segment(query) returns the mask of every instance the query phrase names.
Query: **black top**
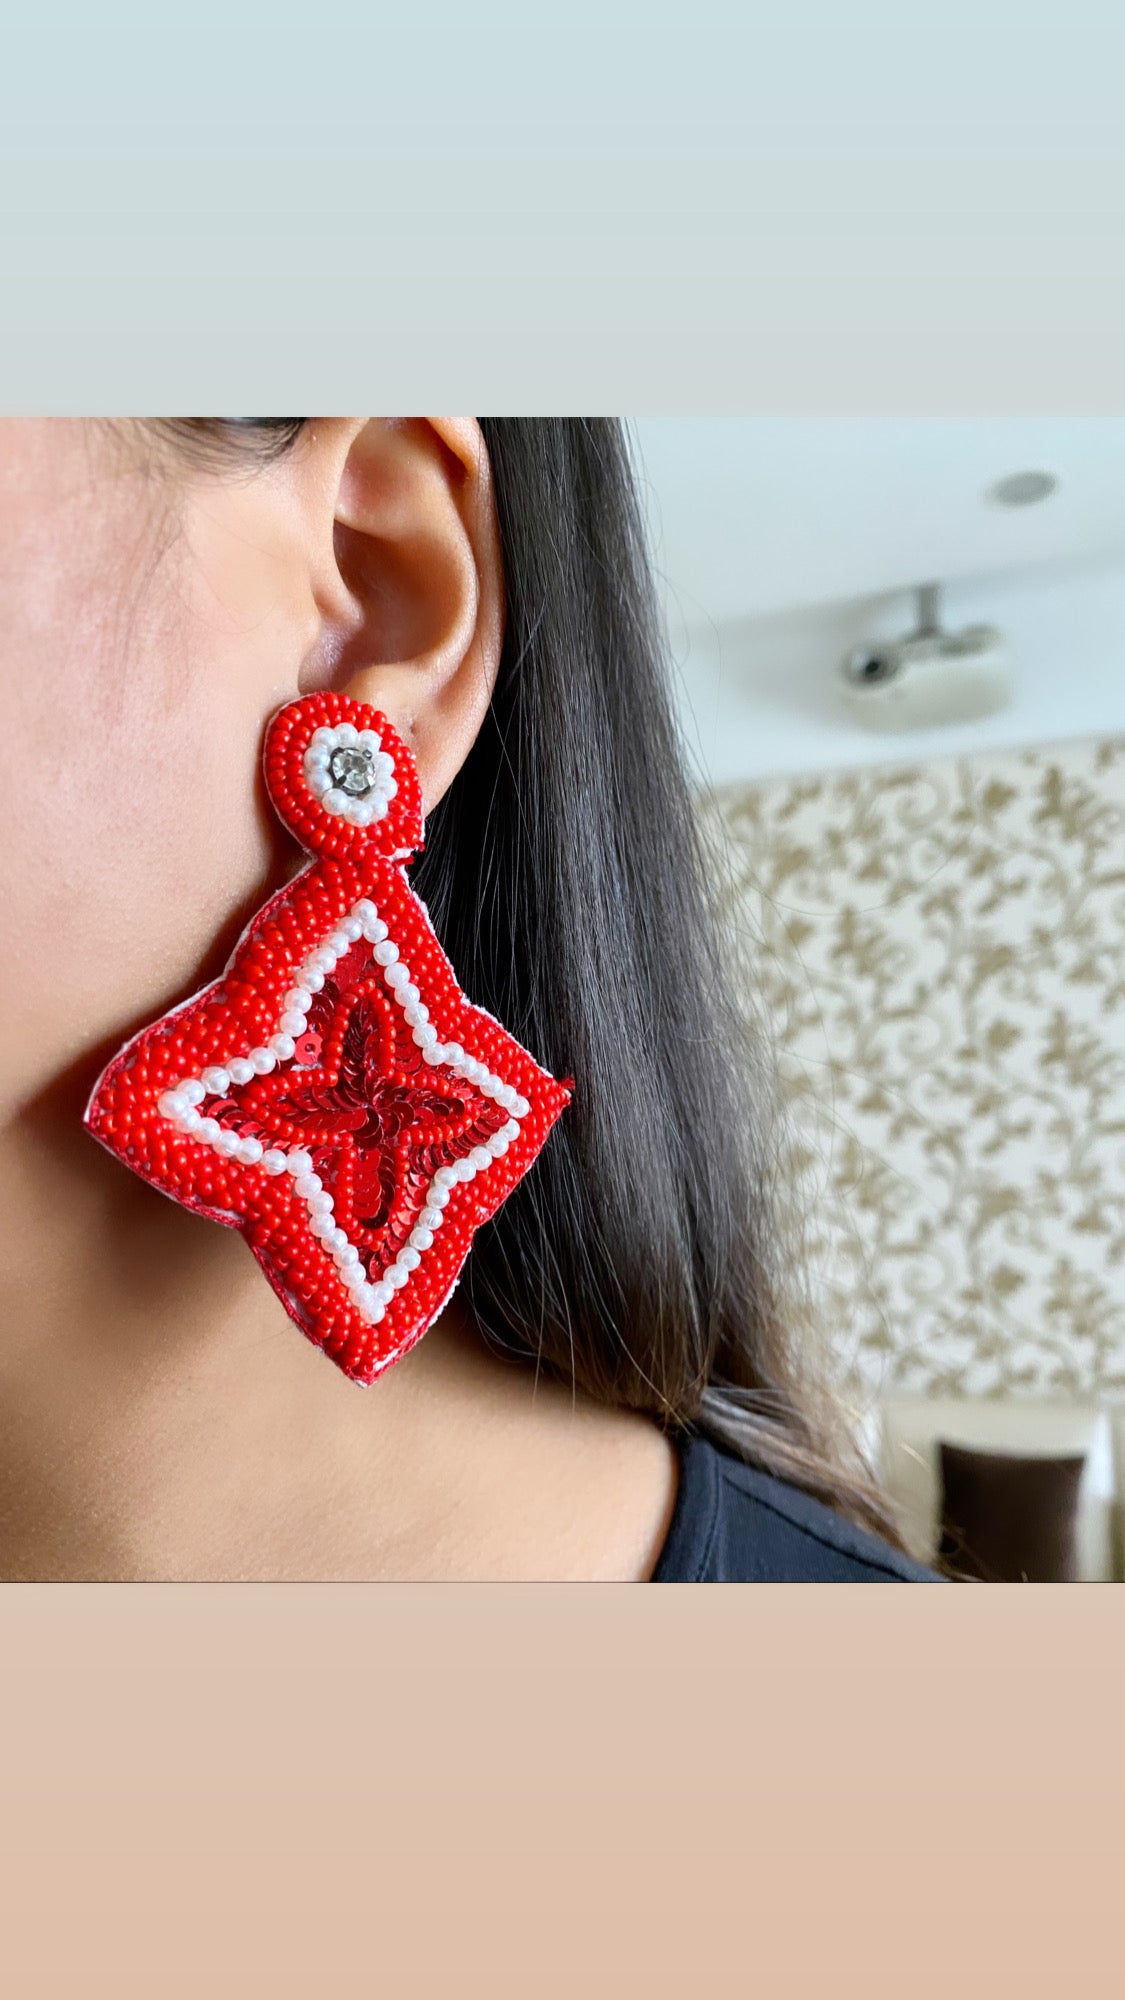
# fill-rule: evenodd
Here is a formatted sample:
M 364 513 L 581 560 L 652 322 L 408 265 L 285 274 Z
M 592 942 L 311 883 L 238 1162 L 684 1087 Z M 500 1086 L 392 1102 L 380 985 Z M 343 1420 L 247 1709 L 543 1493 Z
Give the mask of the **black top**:
M 782 1480 L 749 1467 L 698 1436 L 680 1442 L 681 1477 L 672 1522 L 652 1582 L 877 1582 L 939 1581 L 935 1573 L 840 1517 L 827 1507 Z

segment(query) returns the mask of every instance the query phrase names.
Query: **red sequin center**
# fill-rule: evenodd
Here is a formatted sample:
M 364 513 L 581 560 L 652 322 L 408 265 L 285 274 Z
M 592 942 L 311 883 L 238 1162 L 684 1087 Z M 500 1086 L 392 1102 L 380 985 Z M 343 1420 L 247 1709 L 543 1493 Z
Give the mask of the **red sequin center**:
M 458 1280 L 476 1230 L 492 1217 L 531 1165 L 570 1096 L 494 1018 L 465 999 L 403 866 L 422 843 L 421 794 L 414 760 L 385 717 L 366 705 L 326 691 L 289 704 L 272 719 L 265 741 L 265 780 L 278 814 L 315 859 L 249 923 L 222 978 L 133 1038 L 105 1068 L 85 1112 L 88 1129 L 133 1171 L 195 1212 L 241 1231 L 292 1319 L 352 1380 L 367 1384 L 410 1349 L 434 1321 Z M 381 777 L 367 812 L 344 791 L 324 790 L 325 733 L 342 729 L 377 749 Z

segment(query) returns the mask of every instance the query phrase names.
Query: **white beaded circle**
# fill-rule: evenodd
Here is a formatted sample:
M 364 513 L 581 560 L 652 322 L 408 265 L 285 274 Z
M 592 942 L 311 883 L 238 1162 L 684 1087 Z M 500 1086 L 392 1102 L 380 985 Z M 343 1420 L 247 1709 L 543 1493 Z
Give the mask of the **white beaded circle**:
M 373 730 L 358 730 L 347 721 L 335 727 L 322 726 L 313 733 L 304 757 L 304 776 L 314 796 L 328 812 L 356 826 L 366 826 L 383 817 L 397 791 L 392 757 L 382 749 L 379 735 Z

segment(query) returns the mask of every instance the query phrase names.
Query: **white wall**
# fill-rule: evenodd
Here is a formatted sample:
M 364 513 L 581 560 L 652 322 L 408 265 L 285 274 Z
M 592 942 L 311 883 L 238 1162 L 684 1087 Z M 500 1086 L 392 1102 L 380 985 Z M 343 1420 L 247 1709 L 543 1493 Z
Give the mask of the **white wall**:
M 718 784 L 788 772 L 1036 743 L 1125 728 L 1125 418 L 892 418 L 762 416 L 641 420 L 633 425 L 654 559 L 661 584 L 689 736 L 707 775 Z M 1008 633 L 1019 680 L 1015 702 L 1004 714 L 970 725 L 890 738 L 862 730 L 838 700 L 836 672 L 841 655 L 862 639 L 895 634 L 913 625 L 912 588 L 931 579 L 943 583 L 948 623 L 996 622 Z M 995 480 L 1020 469 L 1048 470 L 1058 479 L 1057 491 L 1040 506 L 1004 510 L 988 497 Z
M 1125 562 L 1125 418 L 907 418 L 780 415 L 724 418 L 647 419 L 634 425 L 656 563 L 686 623 L 703 625 L 894 591 L 937 576 L 1002 575 L 1024 567 L 1102 558 Z M 1005 509 L 990 498 L 990 489 L 1003 475 L 1028 468 L 1053 473 L 1058 489 L 1041 505 Z
M 980 621 L 998 624 L 1005 632 L 1016 675 L 1016 696 L 1008 710 L 972 723 L 890 736 L 867 731 L 857 724 L 839 698 L 838 663 L 854 643 L 901 633 L 913 624 L 913 600 L 904 593 L 726 623 L 708 630 L 677 623 L 674 605 L 669 619 L 682 721 L 701 775 L 713 784 L 996 748 L 1021 747 L 1090 734 L 1125 732 L 1125 566 L 1086 564 L 1024 570 L 1000 579 L 978 578 L 947 586 L 943 617 L 951 627 Z

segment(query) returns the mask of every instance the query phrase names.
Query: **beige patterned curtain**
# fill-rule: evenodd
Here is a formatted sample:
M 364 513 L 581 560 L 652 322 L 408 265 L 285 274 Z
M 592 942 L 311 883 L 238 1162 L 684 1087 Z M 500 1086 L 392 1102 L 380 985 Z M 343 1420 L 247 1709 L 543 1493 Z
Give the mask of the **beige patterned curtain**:
M 1125 740 L 1088 740 L 1029 750 L 774 781 L 719 792 L 702 806 L 719 851 L 719 881 L 740 934 L 755 1002 L 775 1036 L 787 1119 L 785 1182 L 811 1292 L 844 1374 L 870 1386 L 976 1395 L 1025 1392 L 1087 1395 L 1125 1393 Z

